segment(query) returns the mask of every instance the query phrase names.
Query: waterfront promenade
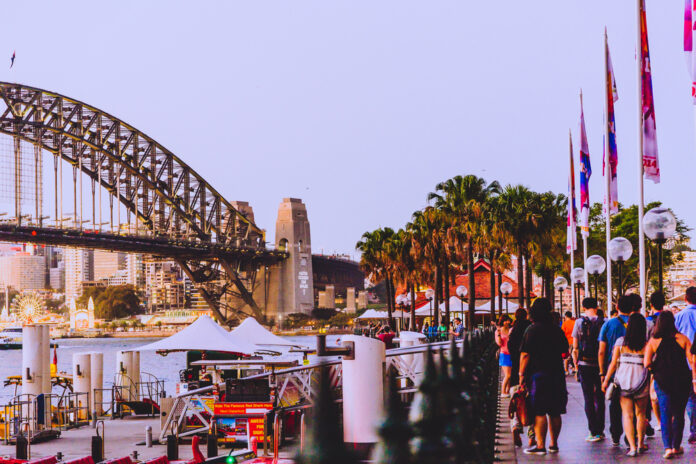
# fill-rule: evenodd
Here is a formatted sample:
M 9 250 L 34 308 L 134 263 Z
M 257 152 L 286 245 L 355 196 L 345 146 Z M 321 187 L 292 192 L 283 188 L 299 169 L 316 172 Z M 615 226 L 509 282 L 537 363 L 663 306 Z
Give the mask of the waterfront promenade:
M 544 456 L 533 456 L 525 455 L 522 450 L 528 445 L 526 436 L 523 437 L 523 448 L 516 448 L 516 459 L 518 463 L 528 463 L 551 462 L 567 464 L 574 464 L 579 463 L 588 464 L 624 461 L 628 463 L 643 464 L 661 463 L 669 462 L 662 458 L 663 449 L 660 431 L 656 432 L 655 436 L 646 440 L 650 448 L 646 453 L 637 457 L 626 457 L 627 447 L 622 443 L 622 447 L 612 447 L 610 438 L 598 443 L 589 443 L 584 440 L 588 433 L 584 409 L 583 395 L 579 384 L 574 378 L 568 377 L 568 388 L 569 398 L 567 410 L 567 414 L 563 416 L 563 426 L 559 441 L 559 455 L 548 454 Z M 693 462 L 696 457 L 696 447 L 685 442 L 688 437 L 688 418 L 683 446 L 685 452 L 684 456 L 674 458 L 670 462 Z M 608 407 L 605 433 L 609 435 Z M 653 417 L 652 424 L 657 424 Z

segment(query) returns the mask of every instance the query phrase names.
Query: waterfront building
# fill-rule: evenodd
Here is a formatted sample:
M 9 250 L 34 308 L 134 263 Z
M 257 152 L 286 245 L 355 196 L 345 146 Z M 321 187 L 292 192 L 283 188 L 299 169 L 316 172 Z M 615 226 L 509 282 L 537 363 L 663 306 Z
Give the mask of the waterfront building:
M 142 254 L 126 254 L 127 283 L 139 289 L 143 288 L 146 284 L 145 273 L 145 265 Z
M 93 274 L 93 279 L 96 280 L 107 279 L 113 276 L 120 270 L 124 269 L 126 265 L 126 258 L 124 253 L 114 252 L 102 250 L 95 250 L 93 253 L 93 265 L 94 269 Z
M 696 251 L 683 251 L 679 260 L 674 262 L 667 270 L 666 274 L 665 285 L 667 295 L 674 298 L 681 294 L 696 281 Z
M 61 290 L 65 288 L 65 271 L 64 264 L 61 260 L 57 267 L 53 267 L 49 269 L 49 287 L 55 290 Z
M 93 270 L 93 251 L 86 249 L 79 249 L 69 248 L 64 250 L 65 274 L 65 287 L 66 301 L 73 299 L 77 299 L 82 293 L 82 282 L 94 281 Z
M 0 256 L 0 285 L 7 286 L 19 291 L 28 291 L 44 289 L 46 285 L 45 278 L 46 270 L 44 257 L 35 255 L 25 252 L 19 252 L 15 254 L 6 256 Z
M 169 309 L 179 309 L 185 307 L 185 285 L 182 278 L 180 268 L 176 263 L 168 261 L 148 260 L 145 264 L 145 285 L 148 311 L 152 312 Z

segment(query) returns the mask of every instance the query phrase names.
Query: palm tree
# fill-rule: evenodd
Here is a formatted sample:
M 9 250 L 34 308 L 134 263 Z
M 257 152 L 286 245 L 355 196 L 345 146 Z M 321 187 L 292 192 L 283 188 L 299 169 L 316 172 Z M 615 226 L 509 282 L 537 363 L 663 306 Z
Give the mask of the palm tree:
M 498 196 L 498 202 L 501 226 L 509 233 L 512 246 L 517 258 L 518 299 L 520 307 L 524 307 L 525 289 L 524 280 L 524 265 L 525 259 L 528 255 L 528 249 L 536 231 L 536 225 L 540 220 L 538 209 L 533 207 L 536 194 L 523 185 L 507 185 Z M 528 279 L 527 286 L 532 287 Z
M 390 228 L 381 228 L 371 232 L 365 232 L 356 247 L 361 253 L 360 267 L 371 279 L 376 284 L 384 279 L 387 296 L 387 300 L 388 320 L 393 324 L 392 311 L 394 303 L 393 274 L 393 262 L 389 253 L 395 248 L 390 243 L 394 236 L 394 231 Z
M 437 185 L 434 192 L 428 195 L 428 201 L 435 200 L 435 207 L 443 211 L 449 222 L 448 239 L 454 249 L 467 250 L 467 269 L 469 281 L 468 296 L 469 303 L 468 320 L 469 327 L 473 327 L 473 318 L 476 298 L 474 268 L 474 254 L 481 243 L 478 238 L 482 235 L 481 222 L 484 206 L 490 197 L 499 192 L 500 187 L 497 181 L 487 185 L 485 180 L 473 175 L 466 176 L 456 176 Z M 448 309 L 449 297 L 445 308 Z

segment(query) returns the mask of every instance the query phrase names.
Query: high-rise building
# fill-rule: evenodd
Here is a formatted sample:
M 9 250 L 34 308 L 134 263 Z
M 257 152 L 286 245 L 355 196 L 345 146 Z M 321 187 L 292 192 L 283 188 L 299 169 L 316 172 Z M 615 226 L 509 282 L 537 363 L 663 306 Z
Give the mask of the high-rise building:
M 49 285 L 51 289 L 57 290 L 61 290 L 65 288 L 65 271 L 64 264 L 61 260 L 57 267 L 49 268 Z
M 165 261 L 154 260 L 145 262 L 146 292 L 148 308 L 151 312 L 160 310 L 184 308 L 185 304 L 185 286 L 181 276 L 181 271 L 176 263 Z
M 145 264 L 143 260 L 143 255 L 139 254 L 126 254 L 127 283 L 139 289 L 143 288 L 146 284 L 145 271 Z
M 126 265 L 126 257 L 124 253 L 114 252 L 102 250 L 95 250 L 93 253 L 94 266 L 93 267 L 94 271 L 93 278 L 95 280 L 107 279 L 115 275 L 120 270 L 124 269 Z
M 45 278 L 46 273 L 44 257 L 24 252 L 20 252 L 13 255 L 3 256 L 0 257 L 0 283 L 4 286 L 9 286 L 19 291 L 39 290 L 44 289 L 46 285 Z
M 65 276 L 65 290 L 66 302 L 72 299 L 76 299 L 82 294 L 82 282 L 94 280 L 93 267 L 93 259 L 94 255 L 92 250 L 84 249 L 77 249 L 69 248 L 64 250 Z

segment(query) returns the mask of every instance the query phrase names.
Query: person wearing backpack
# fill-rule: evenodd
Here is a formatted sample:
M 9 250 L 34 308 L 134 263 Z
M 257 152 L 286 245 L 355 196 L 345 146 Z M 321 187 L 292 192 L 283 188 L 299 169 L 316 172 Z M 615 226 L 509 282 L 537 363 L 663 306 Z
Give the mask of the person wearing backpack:
M 572 332 L 573 360 L 577 370 L 576 376 L 581 385 L 584 397 L 585 409 L 589 432 L 586 441 L 591 442 L 602 441 L 605 437 L 604 433 L 605 425 L 605 399 L 600 376 L 598 357 L 599 347 L 599 334 L 604 322 L 603 317 L 598 316 L 596 298 L 589 297 L 583 299 L 582 306 L 585 310 L 583 316 L 576 320 Z

